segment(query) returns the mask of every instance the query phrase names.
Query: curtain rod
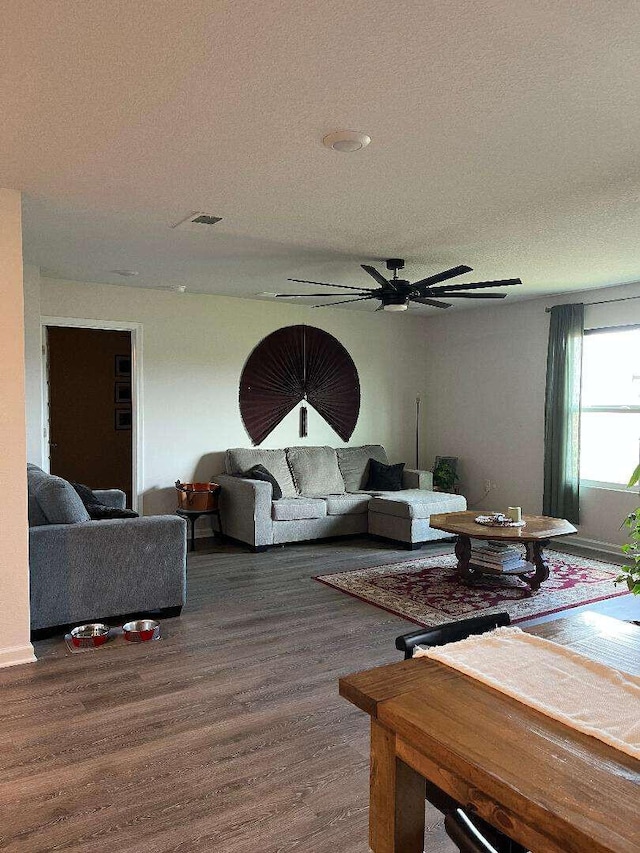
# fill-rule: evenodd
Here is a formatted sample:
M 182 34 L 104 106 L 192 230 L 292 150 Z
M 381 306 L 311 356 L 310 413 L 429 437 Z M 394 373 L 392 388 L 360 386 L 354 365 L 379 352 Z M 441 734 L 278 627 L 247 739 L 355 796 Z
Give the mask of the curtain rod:
M 597 305 L 627 301 L 640 298 L 640 294 L 639 296 L 622 297 L 609 300 L 605 300 L 592 302 L 582 303 L 586 306 Z M 552 309 L 551 307 L 545 307 L 545 313 L 550 313 Z

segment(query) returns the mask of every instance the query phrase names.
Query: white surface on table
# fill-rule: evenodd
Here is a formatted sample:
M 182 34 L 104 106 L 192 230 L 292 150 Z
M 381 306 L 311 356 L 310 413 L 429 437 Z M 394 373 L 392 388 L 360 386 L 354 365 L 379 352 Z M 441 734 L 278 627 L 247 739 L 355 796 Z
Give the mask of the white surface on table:
M 640 678 L 606 666 L 557 643 L 526 633 L 516 627 L 502 627 L 489 633 L 434 648 L 417 650 L 414 657 L 426 656 L 462 672 L 572 728 L 594 737 L 636 758 L 640 758 Z

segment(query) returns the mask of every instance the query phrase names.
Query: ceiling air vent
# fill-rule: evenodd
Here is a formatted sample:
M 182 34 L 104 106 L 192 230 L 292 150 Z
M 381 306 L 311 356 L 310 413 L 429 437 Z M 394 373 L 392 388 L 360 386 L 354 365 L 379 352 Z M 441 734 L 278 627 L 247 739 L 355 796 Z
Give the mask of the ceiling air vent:
M 215 216 L 202 212 L 192 212 L 179 221 L 169 226 L 174 229 L 189 230 L 200 230 L 206 226 L 213 226 L 222 220 L 222 217 Z

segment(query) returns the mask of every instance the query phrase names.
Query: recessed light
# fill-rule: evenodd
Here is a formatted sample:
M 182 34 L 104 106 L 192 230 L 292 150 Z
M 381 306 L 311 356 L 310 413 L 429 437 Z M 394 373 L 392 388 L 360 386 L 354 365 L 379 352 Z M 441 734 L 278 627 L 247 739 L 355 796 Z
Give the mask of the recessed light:
M 128 269 L 115 269 L 110 271 L 111 273 L 119 275 L 123 277 L 133 277 L 139 275 L 139 271 Z
M 343 153 L 353 153 L 363 149 L 370 144 L 371 139 L 367 134 L 353 131 L 336 131 L 325 136 L 322 141 L 325 146 L 333 150 Z

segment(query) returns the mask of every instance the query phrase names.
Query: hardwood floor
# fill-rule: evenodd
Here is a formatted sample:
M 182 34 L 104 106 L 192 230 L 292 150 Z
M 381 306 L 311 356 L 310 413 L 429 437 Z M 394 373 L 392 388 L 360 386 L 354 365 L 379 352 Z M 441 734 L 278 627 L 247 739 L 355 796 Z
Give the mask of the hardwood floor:
M 18 853 L 53 851 L 214 851 L 222 853 L 367 853 L 368 759 L 368 719 L 338 696 L 337 681 L 342 674 L 397 660 L 394 637 L 416 626 L 309 579 L 316 574 L 412 559 L 418 555 L 364 539 L 277 548 L 257 555 L 235 546 L 216 546 L 189 556 L 189 599 L 181 618 L 163 621 L 163 639 L 157 643 L 115 647 L 70 656 L 61 637 L 36 643 L 38 663 L 0 671 L 0 850 Z M 436 811 L 428 809 L 426 850 L 435 853 L 453 852 Z M 426 547 L 421 556 L 450 549 L 450 545 Z

